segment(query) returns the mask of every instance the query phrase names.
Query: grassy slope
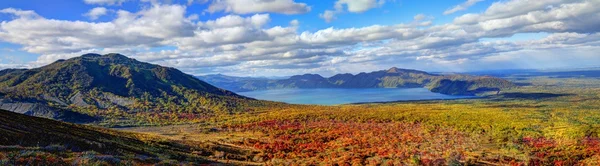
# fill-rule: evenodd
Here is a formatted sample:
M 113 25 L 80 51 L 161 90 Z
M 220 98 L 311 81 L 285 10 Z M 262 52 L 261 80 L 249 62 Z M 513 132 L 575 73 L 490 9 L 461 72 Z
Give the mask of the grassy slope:
M 71 124 L 47 119 L 27 116 L 6 111 L 0 109 L 0 164 L 20 164 L 28 163 L 47 164 L 61 164 L 69 165 L 68 162 L 74 163 L 87 157 L 91 154 L 98 156 L 104 156 L 103 160 L 106 160 L 106 155 L 115 158 L 109 161 L 119 160 L 124 163 L 129 162 L 140 164 L 163 163 L 175 160 L 179 163 L 191 162 L 196 163 L 218 163 L 219 158 L 209 158 L 209 156 L 228 157 L 235 159 L 242 159 L 252 152 L 221 145 L 205 143 L 193 143 L 177 142 L 153 135 L 118 131 L 88 126 Z M 58 163 L 48 163 L 48 157 L 43 154 L 53 156 Z M 220 151 L 227 151 L 230 156 L 217 156 Z M 31 158 L 32 155 L 44 158 L 37 161 Z

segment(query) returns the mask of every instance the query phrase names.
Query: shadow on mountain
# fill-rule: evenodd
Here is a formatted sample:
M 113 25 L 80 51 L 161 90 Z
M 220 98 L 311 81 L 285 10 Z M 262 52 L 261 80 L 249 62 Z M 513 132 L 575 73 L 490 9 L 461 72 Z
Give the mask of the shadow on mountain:
M 545 105 L 539 105 L 521 104 L 502 104 L 494 105 L 496 104 L 491 104 L 488 106 L 483 106 L 486 108 L 535 108 L 542 108 L 547 106 Z
M 524 93 L 518 92 L 516 93 L 505 93 L 497 95 L 490 96 L 490 98 L 503 99 L 526 99 L 530 100 L 541 99 L 555 98 L 557 97 L 570 96 L 574 94 L 563 94 L 543 93 Z
M 530 86 L 534 84 L 530 83 L 514 83 L 515 85 L 520 86 Z

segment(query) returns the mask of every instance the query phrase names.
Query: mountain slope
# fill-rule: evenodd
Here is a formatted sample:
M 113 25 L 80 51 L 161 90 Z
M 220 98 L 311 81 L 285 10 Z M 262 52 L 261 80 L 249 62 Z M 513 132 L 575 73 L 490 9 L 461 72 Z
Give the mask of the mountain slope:
M 217 112 L 226 113 L 231 113 L 241 110 L 242 105 L 253 100 L 228 91 L 218 88 L 176 69 L 151 64 L 138 61 L 119 54 L 109 54 L 105 55 L 93 54 L 88 54 L 65 60 L 60 60 L 43 67 L 26 70 L 9 69 L 0 71 L 0 93 L 4 94 L 5 100 L 0 101 L 0 106 L 8 104 L 37 104 L 42 106 L 32 108 L 45 108 L 43 109 L 33 109 L 29 107 L 12 106 L 2 107 L 11 111 L 23 113 L 28 111 L 32 115 L 41 115 L 40 111 L 61 114 L 66 110 L 73 110 L 105 119 L 106 109 L 115 109 L 119 111 L 119 116 L 112 119 L 129 119 L 136 118 L 132 115 L 122 115 L 142 112 L 157 113 L 166 113 L 186 111 L 188 113 L 216 114 Z M 49 115 L 44 117 L 55 118 Z
M 515 85 L 503 79 L 493 77 L 460 75 L 443 75 L 431 74 L 423 71 L 395 68 L 396 67 L 386 70 L 376 71 L 368 73 L 350 74 L 338 74 L 328 78 L 315 74 L 309 74 L 293 76 L 287 79 L 273 80 L 254 80 L 246 78 L 241 81 L 236 77 L 222 77 L 217 81 L 208 77 L 199 77 L 212 84 L 237 91 L 244 91 L 293 88 L 414 88 L 425 87 L 434 92 L 451 95 L 475 95 L 481 93 L 500 90 L 514 87 Z
M 259 90 L 257 89 L 252 89 L 255 87 L 263 87 L 267 85 L 269 81 L 272 81 L 270 79 L 264 78 L 242 77 L 238 77 L 228 76 L 220 74 L 215 74 L 213 75 L 197 76 L 198 79 L 208 82 L 213 85 L 219 85 L 221 88 L 236 92 L 241 92 L 255 90 Z
M 150 93 L 150 95 L 159 95 L 163 92 L 170 94 L 174 94 L 172 86 L 179 86 L 186 88 L 217 95 L 229 95 L 234 96 L 235 94 L 215 87 L 173 68 L 168 68 L 141 62 L 131 59 L 119 54 L 108 54 L 103 56 L 96 54 L 87 54 L 82 56 L 66 60 L 62 60 L 43 67 L 29 70 L 7 70 L 0 73 L 0 86 L 4 93 L 8 93 L 15 92 L 25 96 L 35 96 L 47 94 L 51 94 L 61 100 L 65 99 L 77 91 L 90 91 L 95 89 L 106 92 L 110 92 L 116 95 L 127 97 L 140 97 L 145 93 Z
M 450 77 L 440 78 L 426 86 L 433 92 L 451 95 L 476 95 L 480 93 L 491 92 L 496 92 L 497 95 L 501 90 L 511 88 L 517 85 L 506 80 L 493 77 L 485 77 L 487 76 L 477 77 L 467 76 L 464 78 L 458 79 Z
M 139 165 L 160 163 L 165 160 L 177 160 L 181 162 L 193 162 L 197 164 L 206 163 L 217 163 L 208 158 L 218 150 L 227 150 L 231 157 L 252 155 L 252 152 L 214 144 L 198 144 L 190 145 L 172 141 L 159 137 L 150 135 L 116 131 L 108 129 L 65 123 L 43 118 L 38 118 L 0 110 L 0 165 L 81 165 L 80 160 L 98 160 L 108 162 L 108 165 L 123 165 L 131 161 L 135 165 Z M 48 156 L 36 160 L 29 158 L 30 154 Z M 67 161 L 73 161 L 73 164 L 63 163 Z M 39 164 L 28 163 L 33 161 Z M 95 165 L 89 163 L 86 165 Z

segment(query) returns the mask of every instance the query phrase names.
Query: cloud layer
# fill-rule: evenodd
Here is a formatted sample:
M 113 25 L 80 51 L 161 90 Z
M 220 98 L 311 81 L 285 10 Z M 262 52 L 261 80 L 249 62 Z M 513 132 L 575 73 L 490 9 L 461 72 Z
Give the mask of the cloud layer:
M 496 2 L 481 13 L 471 13 L 456 17 L 452 23 L 437 25 L 432 24 L 432 17 L 418 14 L 412 22 L 393 25 L 376 25 L 353 28 L 328 28 L 315 31 L 297 31 L 302 22 L 293 19 L 288 26 L 268 26 L 272 15 L 264 13 L 298 14 L 310 11 L 309 5 L 288 0 L 255 0 L 259 8 L 243 8 L 245 2 L 219 0 L 211 2 L 210 12 L 224 11 L 232 14 L 211 20 L 199 21 L 198 16 L 186 12 L 186 5 L 156 3 L 137 12 L 118 10 L 114 19 L 106 22 L 73 21 L 49 19 L 30 11 L 8 8 L 0 11 L 15 18 L 0 23 L 0 40 L 21 45 L 24 51 L 41 55 L 33 66 L 47 64 L 59 59 L 73 57 L 89 52 L 107 53 L 119 52 L 140 60 L 178 68 L 193 74 L 222 73 L 237 75 L 290 75 L 310 72 L 325 74 L 378 70 L 393 66 L 439 71 L 461 71 L 506 68 L 532 68 L 547 65 L 561 67 L 577 64 L 582 66 L 598 64 L 600 60 L 600 15 L 599 0 L 561 1 L 557 0 L 535 1 L 516 0 Z M 347 12 L 363 12 L 382 4 L 386 1 L 360 1 L 341 0 L 336 3 L 342 4 Z M 516 41 L 495 39 L 519 34 L 547 32 L 544 38 Z M 107 13 L 93 11 L 86 15 L 93 19 Z M 94 3 L 113 5 L 124 1 L 94 1 Z M 477 1 L 468 0 L 462 7 L 466 8 Z M 336 17 L 325 13 L 321 17 L 332 20 Z
M 443 14 L 446 15 L 452 14 L 456 12 L 465 10 L 470 7 L 484 0 L 467 0 L 467 1 L 463 3 L 453 7 L 445 11 Z
M 290 14 L 300 14 L 309 12 L 311 9 L 311 7 L 304 3 L 298 3 L 291 0 L 214 0 L 207 10 L 212 13 L 219 11 L 223 11 L 238 14 L 264 13 L 269 12 L 275 13 Z

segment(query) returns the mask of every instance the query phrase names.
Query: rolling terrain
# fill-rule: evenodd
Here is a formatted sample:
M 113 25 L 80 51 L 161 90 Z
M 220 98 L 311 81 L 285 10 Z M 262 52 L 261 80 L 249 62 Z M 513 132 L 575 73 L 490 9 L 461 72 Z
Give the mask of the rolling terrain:
M 258 150 L 267 164 L 278 165 L 352 164 L 361 165 L 549 165 L 596 165 L 600 164 L 600 100 L 600 88 L 596 87 L 585 87 L 592 84 L 600 86 L 600 80 L 576 80 L 539 83 L 543 81 L 532 77 L 531 80 L 521 80 L 532 84 L 505 91 L 484 98 L 460 100 L 433 101 L 411 101 L 333 106 L 301 105 L 286 105 L 264 108 L 264 112 L 227 118 L 200 125 L 161 127 L 140 127 L 124 129 L 130 131 L 152 133 L 167 136 L 176 140 L 204 140 L 209 139 Z M 174 129 L 184 131 L 178 135 L 169 131 Z
M 246 158 L 251 158 L 254 152 L 225 145 L 209 143 L 174 141 L 154 135 L 124 132 L 88 126 L 65 123 L 43 118 L 33 117 L 19 114 L 4 110 L 0 110 L 0 146 L 0 165 L 137 165 L 160 164 L 172 165 L 187 164 L 212 164 L 225 163 L 241 165 L 254 164 L 250 162 L 245 162 Z M 227 152 L 227 157 L 220 154 Z M 225 158 L 231 159 L 225 162 Z
M 335 164 L 342 165 L 454 165 L 458 164 L 477 165 L 596 165 L 600 163 L 600 98 L 599 79 L 591 77 L 558 78 L 543 76 L 519 77 L 507 76 L 503 79 L 484 76 L 456 75 L 436 75 L 418 71 L 393 68 L 388 70 L 357 74 L 344 74 L 326 78 L 316 75 L 293 76 L 287 79 L 275 80 L 220 76 L 223 83 L 236 78 L 233 83 L 246 81 L 251 83 L 264 81 L 274 88 L 351 88 L 376 87 L 383 88 L 426 87 L 435 92 L 456 95 L 474 95 L 488 91 L 485 97 L 473 99 L 414 101 L 354 104 L 336 106 L 296 105 L 250 99 L 216 87 L 177 70 L 144 63 L 116 54 L 101 55 L 89 54 L 81 57 L 58 61 L 50 65 L 30 70 L 2 70 L 0 76 L 3 99 L 1 107 L 13 109 L 0 112 L 0 164 L 14 165 L 32 163 L 58 165 L 89 164 L 203 164 L 230 162 L 234 164 L 299 165 Z M 51 120 L 46 118 L 89 124 L 81 125 Z

